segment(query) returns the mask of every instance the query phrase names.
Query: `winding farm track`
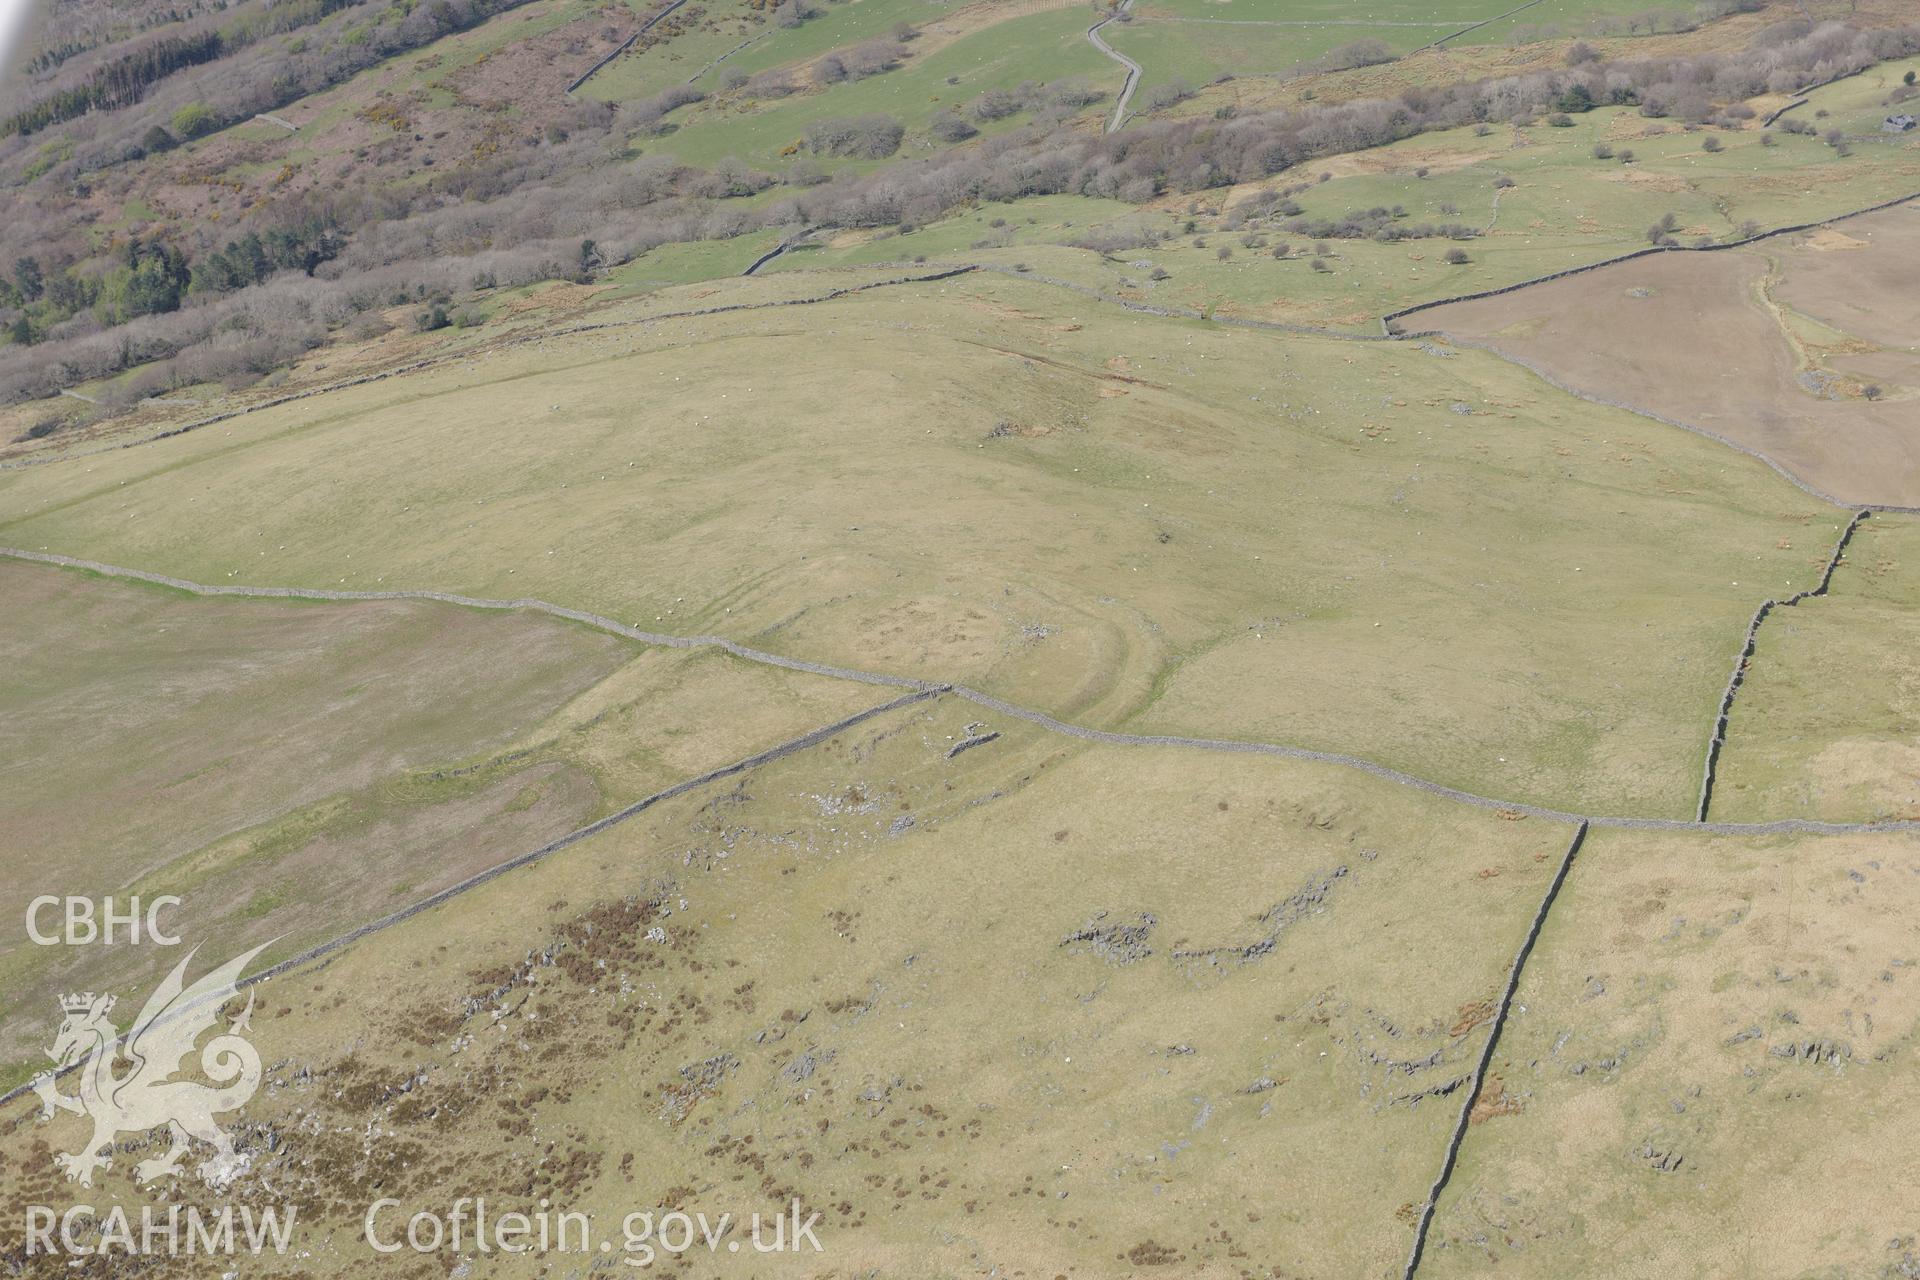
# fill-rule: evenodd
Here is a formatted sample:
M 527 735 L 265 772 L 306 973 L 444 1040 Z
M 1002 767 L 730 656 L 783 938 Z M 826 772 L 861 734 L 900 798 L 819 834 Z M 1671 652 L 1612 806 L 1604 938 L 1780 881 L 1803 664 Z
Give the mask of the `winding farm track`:
M 1117 131 L 1124 121 L 1129 102 L 1139 83 L 1143 70 L 1140 64 L 1111 47 L 1101 35 L 1101 29 L 1131 8 L 1132 0 L 1122 0 L 1121 4 L 1111 13 L 1097 21 L 1087 30 L 1086 37 L 1093 46 L 1107 57 L 1121 64 L 1126 70 L 1126 78 L 1112 117 L 1105 130 L 1109 133 Z
M 1807 494 L 1831 505 L 1859 510 L 1920 514 L 1920 506 L 1862 502 L 1824 492 L 1766 453 L 1701 426 L 1639 406 L 1578 388 L 1554 374 L 1540 363 L 1484 340 L 1456 336 L 1444 329 L 1404 330 L 1398 323 L 1408 316 L 1457 304 L 1516 293 L 1532 287 L 1664 253 L 1706 253 L 1737 249 L 1778 237 L 1810 231 L 1920 201 L 1920 193 L 1912 193 L 1826 218 L 1765 231 L 1745 238 L 1704 246 L 1671 245 L 1648 247 L 1505 285 L 1417 304 L 1385 314 L 1380 322 L 1384 338 L 1395 339 L 1441 339 L 1453 345 L 1480 350 L 1523 368 L 1561 392 L 1591 403 L 1621 409 L 1704 437 L 1760 461 Z
M 1493 343 L 1454 335 L 1443 330 L 1431 330 L 1417 336 L 1441 340 L 1452 346 L 1482 351 L 1524 369 L 1562 393 L 1586 402 L 1622 410 L 1656 422 L 1701 436 L 1762 463 L 1800 490 L 1820 501 L 1839 508 L 1920 515 L 1920 507 L 1890 504 L 1862 503 L 1831 494 L 1812 484 L 1766 453 L 1702 426 L 1631 403 L 1584 390 L 1562 379 L 1535 360 L 1506 350 Z
M 1761 823 L 1716 823 L 1674 818 L 1583 814 L 1467 792 L 1352 755 L 1274 743 L 1158 734 L 1135 734 L 1076 725 L 964 685 L 838 666 L 772 653 L 713 635 L 682 636 L 643 630 L 602 615 L 533 598 L 494 599 L 433 590 L 366 591 L 203 584 L 172 576 L 41 551 L 0 547 L 0 557 L 51 565 L 119 579 L 139 581 L 201 596 L 344 602 L 421 600 L 490 611 L 533 611 L 568 620 L 644 644 L 684 650 L 716 648 L 742 660 L 852 682 L 907 690 L 922 696 L 947 694 L 1067 737 L 1110 745 L 1265 755 L 1321 763 L 1354 770 L 1470 806 L 1555 821 L 1601 827 L 1729 835 L 1848 834 L 1920 830 L 1920 819 L 1867 823 L 1823 822 L 1792 818 Z

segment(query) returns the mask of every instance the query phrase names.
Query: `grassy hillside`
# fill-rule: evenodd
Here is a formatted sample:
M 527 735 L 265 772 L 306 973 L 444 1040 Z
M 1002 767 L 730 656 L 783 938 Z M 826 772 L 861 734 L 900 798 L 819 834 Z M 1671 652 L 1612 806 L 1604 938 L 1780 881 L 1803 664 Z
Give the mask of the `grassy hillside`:
M 187 0 L 165 11 L 55 0 L 0 93 L 0 548 L 87 564 L 0 563 L 0 920 L 40 893 L 181 895 L 174 923 L 208 965 L 265 943 L 261 965 L 324 949 L 251 989 L 264 1087 L 222 1115 L 246 1159 L 234 1186 L 134 1180 L 165 1134 L 125 1132 L 87 1195 L 99 1206 L 297 1203 L 296 1246 L 268 1259 L 62 1259 L 84 1275 L 570 1275 L 647 1262 L 682 1275 L 1106 1278 L 1914 1272 L 1894 1116 L 1910 1095 L 1915 573 L 1920 521 L 1876 511 L 1817 595 L 1767 615 L 1725 701 L 1756 606 L 1819 586 L 1858 497 L 1907 504 L 1920 142 L 1879 122 L 1920 102 L 1920 25 L 1896 0 L 1541 0 L 1536 4 L 990 0 Z M 118 992 L 120 1024 L 179 957 L 167 948 L 42 948 L 0 933 L 0 1089 L 32 1078 L 72 991 Z M 363 1232 L 471 1198 L 590 1214 L 603 1251 L 372 1253 Z M 0 1108 L 0 1224 L 80 1196 L 54 1157 L 85 1147 L 84 1124 L 23 1097 Z M 671 1210 L 733 1217 L 710 1251 L 647 1259 L 620 1219 Z M 822 1255 L 766 1260 L 742 1219 L 819 1212 Z M 1417 308 L 1654 246 L 1678 249 L 1472 302 Z M 1 1224 L 0 1272 L 50 1266 Z M 1709 825 L 1694 822 L 1723 711 Z M 1890 201 L 1872 217 L 1768 236 Z
M 1197 1276 L 1236 1276 L 1251 1258 L 1383 1276 L 1404 1262 L 1412 1203 L 1422 1200 L 1513 951 L 1563 847 L 1567 829 L 1457 809 L 1388 785 L 1280 762 L 1078 747 L 945 700 L 874 721 L 806 753 L 682 799 L 397 927 L 324 969 L 275 980 L 263 993 L 258 1032 L 279 1081 L 254 1119 L 263 1148 L 248 1179 L 306 1206 L 300 1275 L 361 1269 L 359 1188 L 417 1206 L 483 1193 L 503 1207 L 548 1194 L 612 1227 L 637 1206 L 769 1213 L 794 1197 L 822 1214 L 823 1254 L 782 1264 L 948 1275 L 984 1268 L 1122 1273 L 1157 1264 Z M 687 1258 L 705 1274 L 757 1274 L 765 1261 L 721 1253 Z M 9 1169 L 7 1198 L 56 1193 L 35 1170 Z M 72 1136 L 59 1124 L 27 1131 L 62 1148 Z M 505 1258 L 503 1274 L 536 1274 L 540 1260 Z M 986 731 L 1003 736 L 956 756 L 954 745 Z M 383 1137 L 370 1157 L 357 1134 L 371 1123 Z M 96 1194 L 128 1194 L 117 1170 Z
M 207 581 L 359 588 L 429 587 L 502 598 L 530 594 L 677 634 L 717 633 L 793 656 L 926 679 L 967 682 L 1083 723 L 1257 739 L 1354 753 L 1487 795 L 1604 811 L 1686 812 L 1729 642 L 1765 590 L 1812 573 L 1781 541 L 1830 516 L 1761 465 L 1679 431 L 1582 404 L 1483 354 L 1279 336 L 1136 316 L 1020 280 L 977 274 L 793 309 L 775 307 L 548 340 L 279 408 L 171 440 L 0 477 L 0 538 Z
M 1862 525 L 1835 580 L 1831 595 L 1780 612 L 1777 622 L 1763 630 L 1731 724 L 1716 812 L 1732 820 L 1797 816 L 1844 820 L 1877 820 L 1910 816 L 1920 807 L 1912 756 L 1917 709 L 1912 681 L 1899 655 L 1910 652 L 1916 624 L 1916 570 L 1920 568 L 1920 533 L 1910 517 L 1882 514 Z
M 0 905 L 17 922 L 38 895 L 181 897 L 166 926 L 191 942 L 217 936 L 235 948 L 273 942 L 268 959 L 291 955 L 435 892 L 682 779 L 871 704 L 867 690 L 714 657 L 635 649 L 606 635 L 534 615 L 478 613 L 425 603 L 323 605 L 252 600 L 203 601 L 160 589 L 11 561 L 0 565 L 0 597 L 13 614 L 35 618 L 33 633 L 8 636 L 3 711 L 9 802 L 0 821 L 11 855 Z M 119 989 L 154 983 L 177 958 L 158 948 L 34 947 L 21 931 L 0 940 L 0 993 L 17 1009 L 52 989 Z M 0 1025 L 0 1080 L 13 1085 L 41 1035 L 38 1024 L 16 1017 Z M 39 921 L 54 930 L 58 907 Z
M 1850 1205 L 1909 1197 L 1912 1174 L 1891 1154 L 1887 1120 L 1913 1101 L 1915 849 L 1911 837 L 1739 841 L 1601 833 L 1585 849 L 1545 932 L 1492 1069 L 1498 1086 L 1477 1109 L 1422 1272 L 1434 1275 L 1606 1275 L 1620 1255 L 1671 1275 L 1704 1276 L 1756 1268 L 1832 1274 L 1896 1274 L 1913 1260 L 1911 1243 Z

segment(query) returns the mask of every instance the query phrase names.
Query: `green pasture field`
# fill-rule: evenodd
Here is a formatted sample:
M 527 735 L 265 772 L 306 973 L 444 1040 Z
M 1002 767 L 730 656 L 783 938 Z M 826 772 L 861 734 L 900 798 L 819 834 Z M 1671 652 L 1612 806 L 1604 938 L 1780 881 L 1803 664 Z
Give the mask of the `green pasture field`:
M 713 24 L 714 30 L 702 28 L 646 49 L 629 51 L 599 72 L 580 90 L 584 96 L 618 102 L 640 98 L 677 85 L 690 84 L 710 93 L 716 88 L 722 70 L 734 68 L 749 75 L 772 67 L 802 64 L 834 50 L 888 35 L 898 22 L 919 25 L 950 13 L 950 7 L 927 0 L 841 0 L 820 5 L 816 16 L 793 28 L 782 28 L 744 9 Z
M 1509 0 L 1410 0 L 1352 5 L 1330 0 L 1294 0 L 1272 5 L 1240 0 L 1140 0 L 1129 22 L 1110 24 L 1103 32 L 1111 45 L 1143 65 L 1143 93 L 1180 79 L 1195 89 L 1220 77 L 1289 76 L 1313 70 L 1329 53 L 1359 41 L 1378 41 L 1395 57 L 1444 41 L 1454 47 L 1593 33 L 1634 34 L 1645 30 L 1645 18 L 1656 14 L 1665 19 L 1689 14 L 1695 6 L 1682 0 L 1545 0 L 1516 13 Z M 1631 33 L 1620 20 L 1636 19 Z
M 1085 250 L 1061 250 L 1045 258 L 1047 272 L 1120 296 L 1236 315 L 1377 333 L 1380 314 L 1412 304 L 1492 288 L 1644 248 L 1649 227 L 1672 212 L 1683 243 L 1737 238 L 1749 222 L 1762 230 L 1846 212 L 1920 190 L 1920 152 L 1904 145 L 1860 146 L 1844 157 L 1818 139 L 1785 135 L 1764 147 L 1756 130 L 1689 130 L 1621 108 L 1570 116 L 1571 126 L 1496 127 L 1483 136 L 1470 129 L 1435 132 L 1347 157 L 1332 157 L 1252 186 L 1171 196 L 1145 209 L 1067 197 L 980 207 L 908 233 L 854 240 L 845 248 L 817 247 L 776 260 L 771 270 L 885 259 L 1024 261 L 1042 270 L 1031 244 L 1071 242 L 1101 231 L 1170 233 L 1171 239 L 1102 256 Z M 1309 219 L 1333 218 L 1378 207 L 1403 209 L 1400 225 L 1460 223 L 1485 233 L 1457 244 L 1471 260 L 1456 267 L 1440 260 L 1456 242 L 1436 237 L 1384 243 L 1368 239 L 1312 240 L 1284 229 L 1284 215 L 1241 225 L 1229 215 L 1261 186 L 1290 191 Z M 973 249 L 1002 241 L 1017 251 L 1012 255 Z M 1271 250 L 1284 242 L 1292 253 L 1276 262 Z M 1166 281 L 1148 279 L 1154 266 L 1170 273 Z M 1721 141 L 1718 154 L 1704 149 L 1708 136 Z M 1326 272 L 1311 269 L 1315 256 L 1325 256 Z M 1595 147 L 1612 148 L 1613 158 L 1596 158 Z
M 932 149 L 923 134 L 935 114 L 950 107 L 963 109 L 986 89 L 1078 79 L 1108 92 L 1107 111 L 1123 77 L 1121 69 L 1085 41 L 1086 14 L 1075 7 L 1010 18 L 926 52 L 916 52 L 895 71 L 805 91 L 786 98 L 755 100 L 731 92 L 677 111 L 668 118 L 676 127 L 662 139 L 637 144 L 647 151 L 660 150 L 690 164 L 709 165 L 731 155 L 759 167 L 783 168 L 810 124 L 826 119 L 881 114 L 900 120 L 909 132 L 902 154 Z M 871 167 L 877 162 L 817 157 L 823 168 Z M 1015 128 L 1024 116 L 986 126 L 983 132 Z

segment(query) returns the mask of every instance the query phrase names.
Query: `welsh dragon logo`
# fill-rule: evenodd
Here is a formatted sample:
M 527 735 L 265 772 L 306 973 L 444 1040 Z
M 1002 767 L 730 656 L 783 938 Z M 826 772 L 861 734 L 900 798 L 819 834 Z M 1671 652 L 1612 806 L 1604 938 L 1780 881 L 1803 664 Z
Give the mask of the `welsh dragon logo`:
M 165 1155 L 138 1163 L 133 1172 L 141 1184 L 176 1175 L 193 1139 L 212 1146 L 214 1155 L 196 1170 L 208 1185 L 223 1186 L 243 1167 L 229 1136 L 212 1117 L 242 1107 L 256 1092 L 263 1074 L 258 1053 L 245 1038 L 254 1001 L 250 992 L 246 1009 L 199 1050 L 199 1068 L 213 1084 L 170 1078 L 183 1069 L 202 1035 L 214 1026 L 224 1005 L 235 996 L 242 969 L 264 948 L 264 944 L 184 987 L 184 976 L 193 954 L 182 960 L 151 995 L 123 1039 L 109 1016 L 116 998 L 89 992 L 60 998 L 65 1017 L 49 1055 L 57 1066 L 32 1081 L 46 1121 L 58 1110 L 89 1116 L 95 1129 L 83 1149 L 54 1157 L 69 1179 L 90 1187 L 94 1170 L 111 1166 L 111 1157 L 100 1153 L 122 1133 L 143 1133 L 165 1126 L 171 1135 Z M 62 1095 L 56 1088 L 57 1074 L 79 1063 L 77 1095 Z

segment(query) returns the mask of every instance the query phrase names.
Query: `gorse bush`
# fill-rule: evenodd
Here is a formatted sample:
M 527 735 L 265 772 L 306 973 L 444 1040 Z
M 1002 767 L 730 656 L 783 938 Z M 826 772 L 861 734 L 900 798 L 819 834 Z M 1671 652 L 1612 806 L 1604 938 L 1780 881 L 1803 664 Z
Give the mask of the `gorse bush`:
M 891 156 L 898 150 L 905 133 L 904 126 L 892 117 L 876 114 L 816 121 L 806 129 L 805 138 L 806 148 L 818 155 L 871 159 L 881 159 Z

